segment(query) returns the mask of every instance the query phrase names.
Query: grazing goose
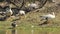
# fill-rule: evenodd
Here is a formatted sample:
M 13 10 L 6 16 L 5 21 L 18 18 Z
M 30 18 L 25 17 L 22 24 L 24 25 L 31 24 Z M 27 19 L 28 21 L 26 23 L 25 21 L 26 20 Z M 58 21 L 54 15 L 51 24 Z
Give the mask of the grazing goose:
M 56 18 L 55 17 L 55 15 L 53 11 L 52 14 L 50 14 L 39 16 L 42 17 L 42 20 L 47 19 L 45 20 L 50 19 Z
M 13 13 L 10 7 L 8 5 L 6 8 L 6 14 L 7 16 L 11 16 Z

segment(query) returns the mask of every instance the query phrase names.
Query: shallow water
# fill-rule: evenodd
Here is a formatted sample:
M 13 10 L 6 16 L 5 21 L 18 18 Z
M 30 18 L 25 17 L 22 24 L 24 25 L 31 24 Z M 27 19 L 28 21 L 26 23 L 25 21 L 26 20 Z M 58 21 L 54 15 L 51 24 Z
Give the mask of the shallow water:
M 60 34 L 60 32 L 54 32 L 52 31 L 53 32 L 46 31 L 42 30 L 44 31 L 40 30 L 36 30 L 34 29 L 30 30 L 18 29 L 10 29 L 6 30 L 0 30 L 0 34 Z

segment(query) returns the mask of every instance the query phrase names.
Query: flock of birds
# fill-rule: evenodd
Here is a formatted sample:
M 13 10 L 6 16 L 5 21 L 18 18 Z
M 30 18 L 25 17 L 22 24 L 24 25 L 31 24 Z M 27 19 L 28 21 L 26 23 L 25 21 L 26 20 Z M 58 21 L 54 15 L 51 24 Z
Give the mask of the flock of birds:
M 43 19 L 42 20 L 46 19 L 44 20 L 51 19 L 55 18 L 55 15 L 53 11 L 52 14 L 43 15 L 39 16 Z M 13 15 L 13 13 L 12 9 L 8 6 L 6 8 L 6 12 L 0 12 L 1 13 L 6 13 L 6 16 L 11 17 L 9 16 Z M 28 6 L 34 9 L 38 8 L 38 5 L 35 3 L 30 3 L 32 4 L 28 4 Z M 23 10 L 19 10 L 18 13 L 20 15 L 25 15 L 26 13 L 27 12 Z M 15 21 L 14 23 L 13 21 L 12 26 L 15 27 L 16 25 Z M 5 17 L 1 18 L 0 19 L 1 21 L 3 19 L 3 20 L 7 18 L 8 17 Z
M 28 6 L 29 8 L 22 9 L 18 9 L 16 8 L 17 11 L 13 11 L 12 9 L 14 9 L 9 6 L 4 7 L 3 9 L 5 9 L 4 13 L 3 11 L 0 11 L 0 14 L 3 14 L 7 16 L 10 16 L 14 14 L 14 12 L 18 12 L 19 15 L 25 15 L 26 13 L 32 11 L 29 9 L 34 8 L 34 9 L 38 8 L 38 5 L 35 3 L 30 3 L 32 4 L 28 4 Z M 2 8 L 1 5 L 0 8 Z M 0 20 L 1 20 L 1 19 L 0 18 Z M 3 20 L 4 20 L 4 19 L 3 18 Z

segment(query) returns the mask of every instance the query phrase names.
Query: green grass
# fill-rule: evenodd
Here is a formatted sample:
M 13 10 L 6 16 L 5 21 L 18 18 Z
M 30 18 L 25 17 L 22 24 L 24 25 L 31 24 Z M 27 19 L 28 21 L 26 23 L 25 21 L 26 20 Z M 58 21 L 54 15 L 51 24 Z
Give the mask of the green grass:
M 16 32 L 14 33 L 21 34 L 32 34 L 31 30 L 32 31 L 33 29 L 33 33 L 36 34 L 47 34 L 45 33 L 50 34 L 59 34 L 60 32 L 59 33 L 60 29 L 60 28 L 52 27 L 54 28 L 49 27 L 51 28 L 45 27 L 47 28 L 43 27 L 39 28 L 40 27 L 35 28 L 37 27 L 31 28 L 24 27 L 26 28 L 23 27 L 21 27 L 14 30 L 18 32 Z M 3 34 L 4 31 L 4 34 L 7 33 L 7 34 L 11 34 L 14 29 L 3 29 L 1 30 L 0 28 L 0 33 Z
M 22 19 L 18 20 L 18 24 L 17 22 L 18 25 L 19 26 L 14 29 L 18 31 L 16 32 L 19 34 L 31 34 L 32 33 L 31 30 L 34 30 L 34 34 L 58 34 L 56 33 L 60 34 L 59 32 L 60 30 L 60 26 L 59 28 L 60 24 L 59 26 L 60 22 L 59 18 L 55 18 L 53 21 L 55 22 L 53 23 L 52 21 L 52 25 L 47 25 L 39 26 L 40 23 L 42 23 L 42 21 L 40 21 L 40 17 L 38 17 L 42 14 L 43 14 L 45 13 L 33 12 L 31 14 L 29 13 L 25 15 L 27 17 L 23 18 L 20 18 Z M 8 20 L 4 21 L 0 21 L 0 33 L 2 34 L 6 34 L 2 32 L 5 32 L 9 34 L 11 34 L 13 29 L 9 29 L 11 28 L 11 21 L 14 19 L 9 18 Z M 35 28 L 31 28 L 32 24 L 34 27 Z M 57 17 L 59 17 L 58 14 Z M 23 17 L 25 16 L 21 16 Z M 34 14 L 33 15 L 33 13 L 34 13 Z

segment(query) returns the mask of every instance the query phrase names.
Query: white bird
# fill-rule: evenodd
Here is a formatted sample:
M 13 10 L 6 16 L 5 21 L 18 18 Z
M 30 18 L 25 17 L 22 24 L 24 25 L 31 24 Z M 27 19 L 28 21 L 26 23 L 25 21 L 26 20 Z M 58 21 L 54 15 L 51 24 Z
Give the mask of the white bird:
M 32 4 L 28 4 L 28 7 L 34 8 L 38 8 L 38 4 L 34 3 L 30 3 Z
M 25 15 L 25 11 L 24 10 L 20 10 L 19 13 L 19 15 Z
M 53 11 L 52 14 L 50 14 L 39 16 L 42 17 L 42 21 L 44 19 L 48 19 L 46 18 L 51 19 L 55 18 L 55 15 Z

